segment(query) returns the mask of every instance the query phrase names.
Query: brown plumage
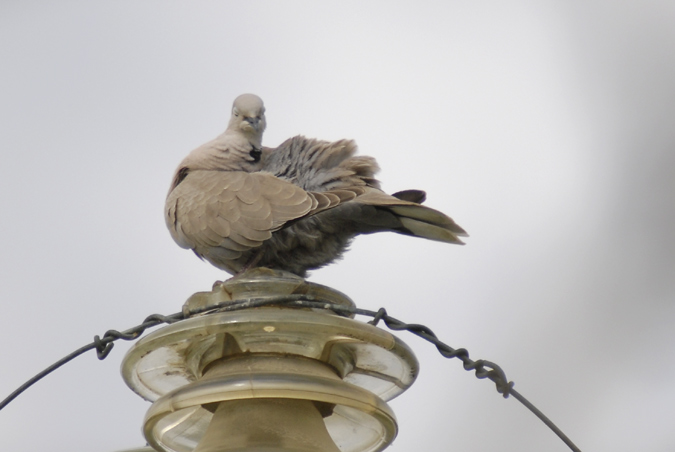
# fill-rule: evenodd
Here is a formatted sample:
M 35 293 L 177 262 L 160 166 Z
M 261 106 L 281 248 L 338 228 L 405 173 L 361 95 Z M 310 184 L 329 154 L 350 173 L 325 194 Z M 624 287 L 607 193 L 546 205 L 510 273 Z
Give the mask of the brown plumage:
M 339 258 L 356 235 L 388 231 L 445 242 L 461 244 L 458 236 L 465 236 L 466 232 L 443 213 L 420 205 L 426 195 L 420 190 L 409 190 L 389 195 L 381 191 L 374 175 L 379 169 L 374 158 L 354 155 L 358 147 L 350 140 L 327 142 L 298 136 L 285 141 L 277 149 L 261 148 L 262 134 L 266 125 L 262 99 L 246 93 L 235 100 L 229 125 L 224 134 L 192 151 L 177 168 L 166 203 L 165 218 L 172 237 L 181 247 L 192 249 L 197 255 L 231 274 L 256 266 L 285 270 L 305 277 L 308 270 L 319 268 Z

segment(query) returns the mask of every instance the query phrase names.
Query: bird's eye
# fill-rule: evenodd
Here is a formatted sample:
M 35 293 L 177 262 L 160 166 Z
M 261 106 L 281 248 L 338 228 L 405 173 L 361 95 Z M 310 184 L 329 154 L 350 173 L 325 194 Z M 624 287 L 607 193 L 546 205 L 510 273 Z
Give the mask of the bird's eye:
M 232 112 L 232 114 L 236 117 L 240 116 L 239 115 L 239 113 L 237 109 L 235 107 Z

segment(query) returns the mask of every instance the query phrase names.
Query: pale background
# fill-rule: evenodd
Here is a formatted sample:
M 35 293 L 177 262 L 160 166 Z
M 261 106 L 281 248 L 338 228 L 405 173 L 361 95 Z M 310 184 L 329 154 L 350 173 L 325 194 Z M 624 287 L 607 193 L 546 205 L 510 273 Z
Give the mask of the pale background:
M 0 399 L 47 365 L 110 329 L 127 329 L 152 313 L 175 313 L 191 293 L 207 289 L 224 275 L 173 243 L 163 223 L 162 208 L 173 169 L 187 152 L 223 131 L 234 96 L 252 91 L 265 99 L 269 127 L 263 143 L 272 146 L 297 133 L 324 139 L 352 138 L 381 164 L 385 191 L 419 188 L 429 191 L 427 204 L 448 213 L 472 235 L 464 248 L 388 234 L 358 238 L 343 262 L 314 273 L 310 279 L 348 293 L 363 309 L 384 307 L 401 320 L 426 324 L 449 344 L 501 365 L 520 391 L 554 420 L 585 451 L 671 451 L 675 449 L 675 124 L 675 3 L 669 1 L 305 2 L 28 1 L 4 0 L 0 5 L 0 232 L 3 236 L 0 257 Z M 504 400 L 488 381 L 480 381 L 418 338 L 402 332 L 423 367 L 416 385 L 391 404 L 399 419 L 400 433 L 390 451 L 566 451 L 566 446 L 514 399 Z M 147 404 L 125 387 L 118 370 L 129 343 L 118 343 L 108 359 L 100 363 L 92 351 L 43 380 L 0 412 L 1 451 L 112 451 L 144 444 L 140 431 Z

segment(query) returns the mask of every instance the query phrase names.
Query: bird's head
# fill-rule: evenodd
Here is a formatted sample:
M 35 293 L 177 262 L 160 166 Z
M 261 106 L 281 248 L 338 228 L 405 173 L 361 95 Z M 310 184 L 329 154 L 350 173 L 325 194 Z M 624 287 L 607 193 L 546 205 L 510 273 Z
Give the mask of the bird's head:
M 233 104 L 231 117 L 229 122 L 228 129 L 239 131 L 249 137 L 254 138 L 259 146 L 262 138 L 262 134 L 266 128 L 265 109 L 262 99 L 254 94 L 242 94 L 235 99 Z

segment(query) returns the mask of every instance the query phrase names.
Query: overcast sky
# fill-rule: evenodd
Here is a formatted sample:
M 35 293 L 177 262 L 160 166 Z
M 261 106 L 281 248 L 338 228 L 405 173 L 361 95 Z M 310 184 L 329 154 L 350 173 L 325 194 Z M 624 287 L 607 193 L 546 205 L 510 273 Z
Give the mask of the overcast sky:
M 110 329 L 127 329 L 152 313 L 177 313 L 187 297 L 226 276 L 173 243 L 163 223 L 164 198 L 175 166 L 191 149 L 223 132 L 233 98 L 246 91 L 260 95 L 266 103 L 268 126 L 263 143 L 271 147 L 296 134 L 330 140 L 353 137 L 363 153 L 378 158 L 385 191 L 418 188 L 428 191 L 428 205 L 448 213 L 472 235 L 464 248 L 390 234 L 360 237 L 342 262 L 313 273 L 309 279 L 344 292 L 365 309 L 384 307 L 398 319 L 430 326 L 447 344 L 500 364 L 517 389 L 542 410 L 584 451 L 669 451 L 675 448 L 675 126 L 675 3 L 668 1 L 311 2 L 9 1 L 0 2 L 0 229 L 3 239 L 0 257 L 0 399 L 51 363 Z M 9 451 L 108 452 L 145 444 L 140 428 L 148 404 L 126 387 L 118 370 L 129 343 L 118 343 L 106 361 L 98 361 L 92 351 L 47 377 L 0 412 L 0 449 Z M 417 384 L 391 403 L 399 421 L 400 434 L 389 450 L 394 451 L 566 451 L 566 446 L 514 399 L 503 399 L 489 382 L 480 380 L 415 336 L 399 333 L 421 361 Z

